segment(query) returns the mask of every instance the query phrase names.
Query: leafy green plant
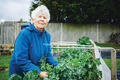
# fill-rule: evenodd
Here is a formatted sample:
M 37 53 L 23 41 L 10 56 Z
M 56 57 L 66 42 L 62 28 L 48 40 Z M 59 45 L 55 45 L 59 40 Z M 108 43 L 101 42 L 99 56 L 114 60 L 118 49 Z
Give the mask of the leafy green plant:
M 112 33 L 110 36 L 110 41 L 108 41 L 116 44 L 119 44 L 120 46 L 120 32 L 116 32 L 118 33 Z
M 80 45 L 91 45 L 91 43 L 88 37 L 84 36 L 82 38 L 78 38 L 80 39 L 76 42 Z
M 33 70 L 28 72 L 24 75 L 23 80 L 38 80 L 39 78 L 38 79 L 39 72 L 37 70 Z
M 10 80 L 22 80 L 22 77 L 16 74 L 12 74 L 14 75 L 11 75 Z
M 89 50 L 82 50 L 72 49 L 68 49 L 66 50 L 58 57 L 59 65 L 53 69 L 47 72 L 49 72 L 49 77 L 47 77 L 51 80 L 65 80 L 63 79 L 68 80 L 100 80 L 102 76 L 101 70 L 100 72 L 97 68 L 98 65 L 100 65 L 100 63 L 99 59 L 93 59 L 92 52 L 91 54 Z
M 10 78 L 10 80 L 43 80 L 37 76 L 39 75 L 39 72 L 37 70 L 33 70 L 29 71 L 25 73 L 24 72 L 24 77 L 23 78 L 20 76 L 16 74 L 12 74 Z M 43 79 L 44 80 L 44 77 Z

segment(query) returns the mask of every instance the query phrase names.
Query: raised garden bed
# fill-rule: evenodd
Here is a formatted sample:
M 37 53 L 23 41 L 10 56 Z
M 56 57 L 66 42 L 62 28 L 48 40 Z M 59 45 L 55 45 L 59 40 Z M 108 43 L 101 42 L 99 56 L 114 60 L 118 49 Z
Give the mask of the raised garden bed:
M 43 79 L 52 80 L 74 80 L 72 79 L 77 80 L 101 80 L 102 76 L 102 75 L 101 71 L 96 67 L 100 65 L 100 60 L 98 59 L 93 59 L 95 58 L 91 55 L 94 53 L 92 53 L 93 51 L 89 49 L 88 50 L 80 49 L 65 49 L 62 53 L 57 56 L 57 58 L 56 58 L 59 63 L 58 66 L 54 67 L 54 65 L 52 65 L 46 64 L 45 59 L 45 57 L 43 57 L 40 61 L 41 65 L 40 63 L 40 68 L 42 71 L 46 71 L 48 74 L 48 78 L 38 78 L 38 74 L 39 74 L 36 70 L 30 71 L 25 74 L 24 78 L 22 78 L 19 76 L 14 74 L 11 76 L 11 80 L 14 80 L 16 78 L 20 78 L 20 80 L 26 80 L 24 79 L 31 80 L 45 80 Z M 84 44 L 91 45 L 91 41 L 90 43 L 89 38 L 84 37 L 81 39 L 79 39 L 78 44 L 82 44 L 82 45 Z

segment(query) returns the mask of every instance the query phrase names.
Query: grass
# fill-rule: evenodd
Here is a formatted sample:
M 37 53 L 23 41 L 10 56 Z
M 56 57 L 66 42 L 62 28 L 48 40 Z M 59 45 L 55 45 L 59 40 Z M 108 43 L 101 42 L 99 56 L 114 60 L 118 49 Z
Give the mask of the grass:
M 8 80 L 8 70 L 3 70 L 5 71 L 0 71 L 0 80 Z
M 111 69 L 111 59 L 107 58 L 103 58 L 103 59 L 108 67 Z M 117 70 L 120 70 L 120 59 L 117 58 L 116 60 L 117 64 L 116 62 L 117 66 Z
M 97 46 L 104 47 L 112 47 L 116 49 L 120 49 L 120 45 L 116 44 L 103 43 L 99 43 L 95 42 Z
M 116 49 L 120 49 L 120 45 L 116 44 L 103 43 L 99 43 L 95 42 L 97 46 L 104 47 L 112 47 Z M 111 59 L 105 58 L 103 59 L 109 68 L 111 68 Z M 117 63 L 117 70 L 120 70 L 120 59 L 117 58 L 116 61 L 117 61 L 116 65 Z
M 9 61 L 11 57 L 11 55 L 0 55 L 0 67 L 9 67 Z
M 11 56 L 12 55 L 0 55 L 0 67 L 9 67 L 9 63 Z M 8 69 L 6 70 L 0 71 L 0 80 L 8 80 Z

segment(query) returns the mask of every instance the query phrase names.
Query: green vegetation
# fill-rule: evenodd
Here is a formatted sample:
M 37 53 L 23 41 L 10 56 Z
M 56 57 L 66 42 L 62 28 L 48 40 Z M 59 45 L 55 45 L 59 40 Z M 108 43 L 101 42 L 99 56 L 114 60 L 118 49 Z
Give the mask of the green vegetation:
M 111 59 L 107 58 L 105 58 L 103 59 L 108 67 L 111 68 Z M 116 60 L 117 64 L 116 62 L 117 68 L 117 70 L 120 70 L 120 59 L 117 58 Z
M 63 53 L 58 56 L 57 60 L 59 61 L 59 65 L 53 69 L 51 69 L 49 73 L 49 77 L 47 77 L 51 80 L 59 79 L 61 80 L 65 79 L 66 80 L 74 79 L 75 80 L 81 80 L 79 79 L 85 80 L 90 79 L 94 80 L 95 79 L 99 80 L 101 77 L 101 72 L 96 68 L 97 67 L 95 66 L 100 64 L 99 59 L 94 60 L 91 54 L 91 50 L 85 50 L 69 49 L 65 49 L 67 50 L 63 51 Z M 93 76 L 94 74 L 94 78 Z
M 96 41 L 96 45 L 102 47 L 112 47 L 116 49 L 120 49 L 120 45 L 116 44 L 103 43 L 97 43 Z
M 91 45 L 91 42 L 90 42 L 88 37 L 82 36 L 84 37 L 80 38 L 79 39 L 77 42 L 78 45 Z
M 0 67 L 9 67 L 9 61 L 11 57 L 11 55 L 7 56 L 8 55 L 0 55 Z
M 104 23 L 118 23 L 119 25 L 120 19 L 120 12 L 119 8 L 120 10 L 120 4 L 119 6 L 120 0 L 68 0 L 70 1 L 66 0 L 32 0 L 32 6 L 31 4 L 30 13 L 33 10 L 39 5 L 43 4 L 47 6 L 50 11 L 51 15 L 51 21 L 54 22 L 59 22 L 76 23 L 97 23 L 95 22 Z
M 0 55 L 0 67 L 8 67 L 9 65 L 9 61 L 11 56 L 6 56 Z M 3 70 L 5 71 L 0 71 L 0 80 L 7 80 L 8 78 L 8 70 Z M 105 58 L 104 59 L 104 60 L 107 66 L 110 68 L 111 64 L 111 59 Z M 117 61 L 117 70 L 120 70 L 120 66 L 119 62 L 120 64 L 120 59 L 115 60 Z
M 63 80 L 68 80 L 72 79 L 77 80 L 81 80 L 79 79 L 86 80 L 90 79 L 93 80 L 97 80 L 95 79 L 100 80 L 101 78 L 101 71 L 98 70 L 96 66 L 97 65 L 101 64 L 100 63 L 99 59 L 96 59 L 94 60 L 91 54 L 91 51 L 89 50 L 84 50 L 68 49 L 64 51 L 63 52 L 57 59 L 59 61 L 59 65 L 55 67 L 53 66 L 55 65 L 50 65 L 45 63 L 45 57 L 42 58 L 40 62 L 41 62 L 40 69 L 43 71 L 47 71 L 48 75 L 48 76 L 47 80 L 57 80 L 55 79 L 60 80 L 58 79 Z M 16 75 L 11 77 L 11 80 L 13 80 L 19 77 L 20 80 L 26 80 L 26 79 L 33 80 L 46 80 L 44 79 L 39 78 L 36 76 L 35 75 L 39 74 L 35 71 L 37 70 L 32 70 L 34 71 L 30 71 L 26 73 L 24 78 L 22 79 L 17 75 L 13 74 L 13 75 Z
M 8 69 L 1 71 L 0 72 L 0 80 L 8 80 L 8 73 L 9 61 L 11 57 L 11 55 L 0 55 L 0 69 L 2 67 L 6 67 Z
M 0 71 L 0 80 L 8 80 L 9 76 L 8 78 L 8 70 L 3 70 L 5 71 Z

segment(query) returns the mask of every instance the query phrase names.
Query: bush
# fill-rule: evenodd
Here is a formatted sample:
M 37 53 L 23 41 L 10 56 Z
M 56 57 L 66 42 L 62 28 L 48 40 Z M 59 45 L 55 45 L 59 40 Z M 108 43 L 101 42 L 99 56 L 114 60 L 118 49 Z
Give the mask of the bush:
M 112 33 L 110 36 L 110 42 L 117 44 L 120 44 L 120 33 L 119 32 L 117 33 Z

